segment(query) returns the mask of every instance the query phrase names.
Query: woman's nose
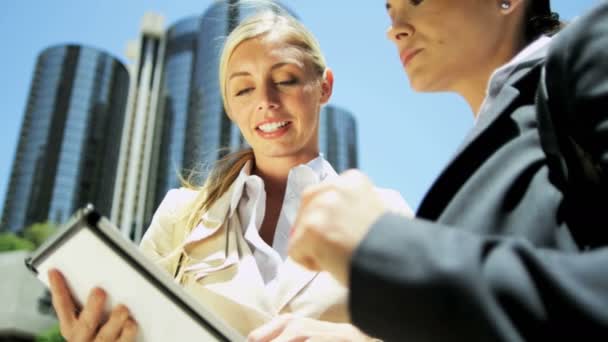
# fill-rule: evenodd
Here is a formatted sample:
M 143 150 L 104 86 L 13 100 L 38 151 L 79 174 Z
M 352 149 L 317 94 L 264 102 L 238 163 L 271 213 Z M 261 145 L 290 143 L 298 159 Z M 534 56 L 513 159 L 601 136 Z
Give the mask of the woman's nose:
M 263 111 L 263 110 L 276 109 L 279 107 L 277 103 L 276 102 L 262 101 L 258 106 L 258 110 Z
M 387 33 L 387 38 L 395 43 L 402 41 L 412 36 L 416 32 L 413 26 L 409 24 L 400 24 L 398 25 L 392 25 L 388 28 Z
M 279 107 L 279 103 L 278 99 L 277 90 L 272 87 L 268 86 L 262 89 L 257 109 L 263 111 L 271 109 L 276 109 Z

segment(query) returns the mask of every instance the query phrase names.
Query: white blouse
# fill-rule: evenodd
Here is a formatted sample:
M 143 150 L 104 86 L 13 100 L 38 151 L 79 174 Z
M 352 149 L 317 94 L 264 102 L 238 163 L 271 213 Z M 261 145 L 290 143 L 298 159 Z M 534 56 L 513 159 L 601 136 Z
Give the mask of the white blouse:
M 245 240 L 248 242 L 265 283 L 270 284 L 277 276 L 279 267 L 287 257 L 288 242 L 290 234 L 300 202 L 300 195 L 306 187 L 320 182 L 329 177 L 337 175 L 331 165 L 320 155 L 306 164 L 299 165 L 291 169 L 288 175 L 287 184 L 282 206 L 277 223 L 272 246 L 270 246 L 260 237 L 259 233 L 265 213 L 266 201 L 266 194 L 263 181 L 258 175 L 251 175 L 251 162 L 246 163 L 235 181 L 235 186 L 230 205 L 230 216 L 237 210 L 244 234 Z

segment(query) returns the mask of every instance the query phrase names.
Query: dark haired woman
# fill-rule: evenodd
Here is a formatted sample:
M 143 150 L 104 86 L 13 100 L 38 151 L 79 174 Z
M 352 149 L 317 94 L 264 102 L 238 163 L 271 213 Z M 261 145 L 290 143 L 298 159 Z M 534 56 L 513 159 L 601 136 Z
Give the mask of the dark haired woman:
M 303 197 L 290 247 L 290 256 L 310 269 L 326 269 L 350 289 L 349 308 L 353 322 L 366 333 L 393 341 L 489 341 L 496 340 L 605 339 L 608 335 L 608 249 L 605 244 L 607 221 L 605 176 L 599 181 L 595 196 L 580 196 L 558 180 L 556 170 L 541 142 L 535 99 L 543 64 L 546 70 L 550 109 L 564 112 L 561 125 L 577 139 L 599 170 L 608 168 L 608 4 L 604 3 L 589 15 L 578 19 L 552 38 L 549 37 L 560 25 L 547 0 L 387 0 L 387 8 L 392 24 L 387 34 L 395 44 L 413 89 L 424 92 L 447 91 L 459 93 L 469 104 L 477 122 L 423 200 L 414 219 L 389 213 L 373 192 L 371 182 L 359 172 L 348 172 L 331 182 L 309 188 Z

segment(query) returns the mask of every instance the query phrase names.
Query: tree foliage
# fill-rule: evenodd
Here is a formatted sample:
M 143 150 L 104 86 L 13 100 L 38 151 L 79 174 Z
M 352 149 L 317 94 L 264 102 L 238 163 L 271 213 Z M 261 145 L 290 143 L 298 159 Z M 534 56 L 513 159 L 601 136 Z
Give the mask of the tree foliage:
M 55 225 L 49 222 L 42 223 L 36 223 L 31 225 L 25 229 L 23 234 L 24 238 L 33 243 L 37 247 L 41 245 L 47 238 L 54 234 L 57 229 Z
M 55 225 L 49 222 L 42 223 L 36 223 L 24 229 L 21 236 L 11 232 L 0 233 L 0 252 L 4 252 L 22 250 L 32 251 L 39 246 L 48 238 L 56 232 L 57 228 Z
M 0 233 L 0 252 L 5 252 L 9 251 L 22 250 L 32 251 L 35 247 L 34 243 L 26 239 L 20 237 L 13 233 Z
M 38 342 L 64 342 L 65 340 L 61 335 L 59 327 L 59 325 L 56 325 L 46 331 L 43 332 L 37 336 L 36 337 L 35 341 Z

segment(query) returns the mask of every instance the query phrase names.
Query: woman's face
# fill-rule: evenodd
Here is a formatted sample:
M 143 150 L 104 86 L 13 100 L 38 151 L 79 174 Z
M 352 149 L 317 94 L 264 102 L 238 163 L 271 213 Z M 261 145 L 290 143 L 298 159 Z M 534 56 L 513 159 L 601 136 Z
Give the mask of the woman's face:
M 400 58 L 413 89 L 419 91 L 458 91 L 465 83 L 488 76 L 507 52 L 503 47 L 504 27 L 505 23 L 499 0 L 387 0 L 386 5 L 391 21 L 391 26 L 387 33 L 390 40 L 397 46 Z
M 272 39 L 268 36 L 262 36 L 244 41 L 235 48 L 228 62 L 226 76 L 226 102 L 228 115 L 237 125 L 245 138 L 254 151 L 256 158 L 264 157 L 284 157 L 313 158 L 318 155 L 318 131 L 320 106 L 328 101 L 332 85 L 331 77 L 325 80 L 315 72 L 309 57 L 299 49 L 279 39 Z

